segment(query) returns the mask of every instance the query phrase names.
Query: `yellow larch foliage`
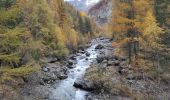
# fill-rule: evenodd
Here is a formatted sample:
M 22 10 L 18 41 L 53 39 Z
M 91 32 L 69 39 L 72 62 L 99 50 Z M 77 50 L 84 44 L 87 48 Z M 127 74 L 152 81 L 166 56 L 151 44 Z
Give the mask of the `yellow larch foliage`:
M 157 45 L 158 45 L 157 42 L 160 38 L 159 39 L 160 34 L 164 33 L 162 27 L 161 29 L 156 21 L 156 19 L 154 15 L 153 16 L 153 11 L 149 10 L 151 11 L 148 11 L 146 16 L 145 19 L 144 25 L 143 28 L 144 26 L 143 35 L 144 41 L 145 39 L 148 43 L 149 42 L 150 45 L 154 47 Z
M 68 39 L 68 44 L 72 45 L 71 46 L 76 48 L 78 44 L 78 33 L 73 29 L 71 29 L 70 32 Z
M 80 12 L 80 16 L 83 17 L 87 16 L 85 12 Z

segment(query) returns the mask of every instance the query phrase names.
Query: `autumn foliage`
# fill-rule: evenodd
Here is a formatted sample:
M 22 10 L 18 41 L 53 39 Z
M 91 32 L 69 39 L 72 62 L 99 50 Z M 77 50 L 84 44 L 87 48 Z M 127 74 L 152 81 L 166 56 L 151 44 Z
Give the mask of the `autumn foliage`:
M 112 18 L 111 28 L 113 33 L 113 37 L 118 41 L 113 42 L 112 45 L 114 46 L 118 46 L 127 45 L 128 50 L 129 62 L 130 64 L 131 62 L 132 57 L 137 57 L 140 49 L 139 45 L 143 45 L 147 46 L 148 45 L 143 43 L 148 43 L 153 44 L 152 47 L 159 44 L 158 39 L 155 39 L 159 37 L 162 32 L 163 34 L 163 29 L 159 27 L 159 25 L 156 21 L 154 14 L 153 3 L 155 2 L 152 0 L 129 0 L 125 1 L 117 0 L 113 0 L 113 6 L 114 4 L 112 15 L 113 15 Z

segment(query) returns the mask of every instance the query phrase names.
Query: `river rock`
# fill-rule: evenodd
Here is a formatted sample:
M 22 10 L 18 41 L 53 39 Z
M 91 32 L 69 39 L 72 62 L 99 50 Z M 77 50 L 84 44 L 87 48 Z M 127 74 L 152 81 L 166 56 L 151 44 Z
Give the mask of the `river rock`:
M 71 65 L 66 66 L 71 69 L 75 68 L 77 66 Z
M 74 82 L 73 86 L 77 88 L 82 89 L 88 91 L 92 91 L 93 89 L 91 86 L 91 84 L 83 79 L 78 79 Z
M 73 60 L 69 60 L 68 62 L 68 66 L 72 66 L 74 63 L 74 61 Z
M 78 50 L 80 50 L 84 51 L 84 46 L 80 45 L 79 47 L 78 45 Z
M 100 44 L 96 46 L 95 49 L 103 49 L 104 47 L 104 46 Z
M 69 77 L 65 74 L 61 74 L 57 77 L 61 80 L 68 78 Z
M 58 78 L 61 80 L 66 79 L 68 77 L 66 72 L 64 71 L 65 72 L 61 71 L 55 71 L 53 72 L 57 77 Z
M 85 56 L 80 56 L 79 58 L 80 60 L 85 58 Z
M 76 60 L 76 54 L 75 56 L 74 54 L 70 56 L 69 59 L 72 60 Z
M 78 53 L 84 54 L 86 52 L 83 50 L 79 50 Z
M 100 55 L 99 57 L 98 55 L 96 59 L 98 63 L 102 63 L 105 59 L 106 61 L 105 62 L 109 60 L 109 57 L 105 55 Z
M 85 54 L 88 58 L 90 55 L 90 53 L 88 52 Z
M 51 84 L 56 80 L 59 78 L 53 73 L 45 73 L 43 74 L 42 75 L 42 81 L 47 84 Z

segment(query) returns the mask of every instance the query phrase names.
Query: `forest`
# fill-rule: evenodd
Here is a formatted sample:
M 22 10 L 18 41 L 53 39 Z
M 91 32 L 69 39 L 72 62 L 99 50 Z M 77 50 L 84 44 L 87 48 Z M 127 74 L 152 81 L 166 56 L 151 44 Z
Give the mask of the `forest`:
M 112 11 L 107 23 L 101 24 L 96 22 L 97 19 L 101 20 L 100 15 L 95 15 L 96 19 L 89 16 L 87 12 L 82 11 L 75 7 L 70 3 L 63 0 L 0 0 L 0 100 L 144 100 L 170 100 L 170 26 L 170 0 L 100 0 L 99 3 L 103 1 L 112 4 L 112 8 L 108 8 Z M 66 89 L 58 85 L 54 85 L 60 83 L 68 89 Z M 96 12 L 103 12 L 96 8 Z M 84 94 L 84 90 L 89 93 Z M 105 5 L 104 3 L 97 6 Z M 106 16 L 104 12 L 102 16 Z M 65 82 L 66 79 L 69 83 Z

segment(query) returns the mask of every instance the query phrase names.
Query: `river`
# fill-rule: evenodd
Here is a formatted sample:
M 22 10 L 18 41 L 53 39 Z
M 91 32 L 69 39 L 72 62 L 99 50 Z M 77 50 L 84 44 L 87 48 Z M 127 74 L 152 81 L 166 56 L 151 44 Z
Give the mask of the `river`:
M 90 54 L 89 58 L 88 56 L 87 58 L 85 54 L 82 54 L 76 57 L 77 61 L 76 67 L 72 69 L 69 70 L 68 78 L 64 80 L 63 80 L 60 82 L 55 84 L 55 88 L 56 89 L 52 90 L 52 95 L 53 95 L 51 99 L 52 100 L 86 100 L 85 95 L 89 92 L 75 88 L 73 85 L 77 78 L 80 78 L 84 76 L 86 69 L 90 67 L 90 64 L 94 61 L 95 61 L 96 58 L 98 53 L 96 49 L 95 51 L 96 44 L 97 45 L 101 42 L 98 42 L 95 38 L 93 41 L 92 39 L 91 46 L 87 49 L 86 50 L 89 54 L 90 52 Z M 88 58 L 88 61 L 87 59 Z

